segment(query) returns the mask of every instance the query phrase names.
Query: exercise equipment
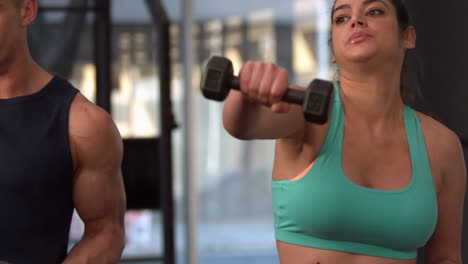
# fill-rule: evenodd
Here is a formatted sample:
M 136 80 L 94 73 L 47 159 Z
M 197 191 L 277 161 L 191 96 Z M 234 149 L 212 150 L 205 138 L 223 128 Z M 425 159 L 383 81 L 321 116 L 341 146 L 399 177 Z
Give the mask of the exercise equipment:
M 315 79 L 309 84 L 308 88 L 304 91 L 296 89 L 288 88 L 281 100 L 289 103 L 301 105 L 303 110 L 304 116 L 307 121 L 320 124 L 326 123 L 328 115 L 328 111 L 330 103 L 331 95 L 333 91 L 333 83 L 325 80 Z M 203 73 L 201 84 L 202 93 L 206 98 L 217 101 L 224 101 L 229 93 L 231 89 L 240 90 L 239 78 L 233 75 L 233 64 L 228 58 L 217 56 L 213 56 L 208 62 Z

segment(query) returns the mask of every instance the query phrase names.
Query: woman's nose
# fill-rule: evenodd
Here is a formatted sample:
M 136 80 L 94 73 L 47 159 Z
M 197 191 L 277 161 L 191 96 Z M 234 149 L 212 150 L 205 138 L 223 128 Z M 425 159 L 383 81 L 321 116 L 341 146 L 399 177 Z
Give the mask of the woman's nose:
M 362 27 L 366 25 L 365 20 L 360 17 L 355 17 L 352 22 L 352 26 L 353 28 L 357 26 L 361 26 Z

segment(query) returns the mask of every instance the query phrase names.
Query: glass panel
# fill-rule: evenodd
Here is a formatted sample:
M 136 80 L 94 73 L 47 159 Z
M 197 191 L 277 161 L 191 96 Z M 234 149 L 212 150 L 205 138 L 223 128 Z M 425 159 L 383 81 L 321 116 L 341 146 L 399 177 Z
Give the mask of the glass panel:
M 153 24 L 145 2 L 141 0 L 133 1 L 123 1 L 119 0 L 112 3 L 113 30 L 112 34 L 113 44 L 113 58 L 112 65 L 114 86 L 112 92 L 113 117 L 123 137 L 128 138 L 155 137 L 159 135 L 159 81 L 155 50 L 157 43 Z
M 274 141 L 270 140 L 240 141 L 227 134 L 222 125 L 222 103 L 207 100 L 197 91 L 193 110 L 197 113 L 195 123 L 196 145 L 197 155 L 193 156 L 196 166 L 196 176 L 199 183 L 199 246 L 201 263 L 279 263 L 276 250 L 271 199 L 271 177 L 274 153 Z M 328 43 L 330 2 L 323 0 L 266 1 L 238 1 L 194 0 L 196 22 L 195 49 L 196 62 L 192 84 L 199 90 L 200 73 L 207 60 L 213 55 L 221 55 L 229 58 L 233 63 L 236 75 L 247 60 L 256 60 L 278 64 L 288 70 L 291 84 L 306 87 L 313 78 L 332 79 L 334 71 L 330 63 L 331 57 Z
M 159 74 L 156 54 L 157 40 L 155 28 L 147 7 L 145 0 L 112 0 L 112 67 L 113 87 L 111 97 L 113 119 L 116 123 L 123 138 L 153 138 L 159 136 L 160 124 Z M 135 258 L 157 256 L 162 254 L 162 216 L 159 211 L 149 210 L 133 210 L 127 211 L 125 220 L 126 226 L 126 245 L 122 256 L 123 260 L 129 257 Z M 156 196 L 158 190 L 154 190 Z
M 91 12 L 84 13 L 61 11 L 49 11 L 43 10 L 39 12 L 35 21 L 28 29 L 28 39 L 31 53 L 35 60 L 43 67 L 52 74 L 61 76 L 69 80 L 84 95 L 90 100 L 94 102 L 95 92 L 95 78 L 96 72 L 93 57 L 93 24 L 94 16 Z M 41 7 L 46 9 L 51 6 L 63 6 L 70 1 L 45 1 L 41 3 Z

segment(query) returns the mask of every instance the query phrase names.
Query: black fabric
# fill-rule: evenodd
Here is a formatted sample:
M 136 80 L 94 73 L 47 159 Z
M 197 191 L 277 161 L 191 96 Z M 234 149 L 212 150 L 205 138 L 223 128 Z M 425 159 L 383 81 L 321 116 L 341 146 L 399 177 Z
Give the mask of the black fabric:
M 69 83 L 59 77 L 54 77 L 48 85 L 38 92 L 34 94 L 7 99 L 0 99 L 0 260 L 11 262 L 17 264 L 46 264 L 60 263 L 66 257 L 68 244 L 70 224 L 74 206 L 72 197 L 73 163 L 69 144 L 68 125 L 69 107 L 78 90 Z

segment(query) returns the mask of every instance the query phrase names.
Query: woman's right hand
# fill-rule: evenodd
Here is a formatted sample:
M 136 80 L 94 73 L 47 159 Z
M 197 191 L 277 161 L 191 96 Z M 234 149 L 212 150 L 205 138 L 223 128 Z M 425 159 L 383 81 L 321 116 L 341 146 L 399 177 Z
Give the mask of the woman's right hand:
M 245 98 L 252 102 L 259 103 L 270 108 L 271 111 L 277 113 L 285 113 L 289 112 L 290 107 L 288 103 L 280 101 L 288 88 L 288 72 L 284 69 L 272 63 L 268 63 L 249 61 L 242 67 L 240 74 L 240 89 Z
M 226 130 L 233 136 L 239 139 L 245 140 L 256 139 L 276 139 L 290 136 L 304 129 L 305 121 L 302 109 L 299 105 L 292 105 L 281 100 L 288 89 L 288 73 L 285 69 L 271 63 L 248 61 L 241 69 L 239 74 L 240 92 L 230 93 L 224 106 L 223 113 L 223 124 Z M 301 89 L 298 86 L 293 88 Z

